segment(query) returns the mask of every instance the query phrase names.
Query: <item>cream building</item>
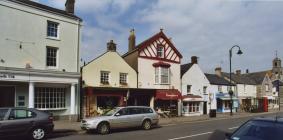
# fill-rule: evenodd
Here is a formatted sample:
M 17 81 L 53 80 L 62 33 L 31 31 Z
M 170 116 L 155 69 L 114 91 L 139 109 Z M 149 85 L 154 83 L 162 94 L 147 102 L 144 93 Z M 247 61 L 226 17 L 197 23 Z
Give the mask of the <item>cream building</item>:
M 31 1 L 7 0 L 0 0 L 0 22 L 1 29 L 0 36 L 0 85 L 0 107 L 6 107 L 10 106 L 35 108 L 53 113 L 55 117 L 74 119 L 78 117 L 79 111 L 79 96 L 78 87 L 80 75 L 79 58 L 81 28 L 82 20 L 78 17 L 74 15 L 74 0 L 66 0 L 66 11 L 57 9 Z

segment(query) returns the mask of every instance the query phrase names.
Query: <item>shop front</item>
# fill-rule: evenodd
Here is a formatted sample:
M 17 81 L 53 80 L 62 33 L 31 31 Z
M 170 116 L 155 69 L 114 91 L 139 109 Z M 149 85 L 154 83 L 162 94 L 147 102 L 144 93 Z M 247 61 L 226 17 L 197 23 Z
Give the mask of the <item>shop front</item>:
M 155 99 L 154 106 L 156 110 L 160 113 L 163 113 L 170 116 L 177 116 L 181 113 L 179 111 L 180 107 L 181 97 L 182 97 L 180 92 L 178 90 L 174 89 L 157 89 L 155 95 Z
M 204 101 L 202 97 L 197 95 L 186 95 L 182 97 L 183 106 L 182 107 L 182 115 L 185 116 L 199 116 L 203 114 L 203 107 Z
M 217 95 L 216 93 L 217 105 L 217 112 L 226 113 L 226 112 L 230 112 L 231 110 L 231 98 L 229 94 L 227 93 L 218 93 Z M 236 112 L 239 106 L 239 104 L 238 97 L 237 99 L 234 95 L 232 98 L 232 111 L 235 112 Z

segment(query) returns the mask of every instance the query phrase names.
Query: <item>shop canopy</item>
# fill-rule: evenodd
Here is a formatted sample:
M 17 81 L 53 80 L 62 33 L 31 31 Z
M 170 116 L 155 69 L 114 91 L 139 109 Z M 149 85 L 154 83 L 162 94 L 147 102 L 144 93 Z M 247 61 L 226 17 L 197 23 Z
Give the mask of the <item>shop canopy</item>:
M 203 101 L 203 98 L 201 96 L 195 95 L 184 95 L 183 97 L 182 95 L 182 99 L 185 103 L 185 101 L 200 101 L 198 102 Z
M 229 97 L 217 97 L 218 99 L 225 100 L 231 100 L 231 98 Z M 232 97 L 232 100 L 238 100 L 238 98 L 234 97 Z
M 161 90 L 156 90 L 156 92 L 155 99 L 166 100 L 178 100 L 182 98 L 181 94 L 178 90 L 174 89 L 159 89 Z

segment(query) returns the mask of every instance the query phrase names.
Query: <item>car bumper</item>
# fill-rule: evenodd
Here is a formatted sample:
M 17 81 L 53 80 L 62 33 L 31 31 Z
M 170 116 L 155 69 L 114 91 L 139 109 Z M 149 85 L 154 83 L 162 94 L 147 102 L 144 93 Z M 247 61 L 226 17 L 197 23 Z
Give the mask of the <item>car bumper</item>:
M 92 130 L 96 129 L 96 125 L 89 124 L 85 123 L 84 123 L 82 124 L 81 125 L 81 129 L 84 130 Z

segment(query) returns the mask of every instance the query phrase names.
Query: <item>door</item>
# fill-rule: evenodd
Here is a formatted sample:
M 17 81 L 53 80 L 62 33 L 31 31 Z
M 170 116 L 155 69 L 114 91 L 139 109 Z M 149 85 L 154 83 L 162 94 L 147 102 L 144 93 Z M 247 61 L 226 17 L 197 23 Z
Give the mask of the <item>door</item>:
M 142 121 L 145 116 L 145 115 L 141 113 L 143 113 L 142 108 L 129 108 L 129 115 L 130 113 L 129 118 L 130 126 L 133 127 L 141 126 L 142 122 Z
M 34 123 L 34 119 L 35 115 L 34 113 L 24 109 L 12 109 L 9 114 L 7 119 L 9 120 L 3 120 L 5 121 L 1 122 L 1 130 L 3 135 L 8 136 L 12 136 L 16 134 L 19 135 L 25 134 L 33 127 Z
M 110 121 L 110 127 L 115 128 L 121 128 L 130 127 L 129 116 L 129 110 L 128 108 L 124 108 L 120 110 L 113 116 L 113 117 Z
M 0 86 L 0 107 L 14 107 L 15 103 L 15 87 L 11 86 Z
M 203 105 L 203 114 L 207 114 L 207 102 L 204 102 Z

